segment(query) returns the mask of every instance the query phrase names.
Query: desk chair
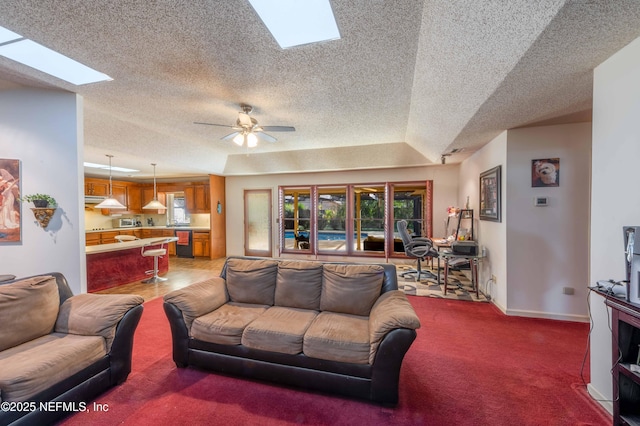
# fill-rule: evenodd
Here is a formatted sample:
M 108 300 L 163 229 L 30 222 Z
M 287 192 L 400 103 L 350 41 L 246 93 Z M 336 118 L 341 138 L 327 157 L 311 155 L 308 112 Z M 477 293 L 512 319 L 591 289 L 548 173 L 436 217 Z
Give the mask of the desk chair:
M 159 257 L 161 257 L 167 254 L 167 250 L 165 246 L 167 242 L 165 239 L 160 241 L 156 241 L 142 247 L 141 252 L 142 256 L 147 257 L 154 257 L 154 269 L 152 270 L 146 271 L 146 274 L 153 274 L 153 276 L 147 279 L 142 281 L 142 283 L 155 283 L 162 282 L 167 280 L 167 278 L 159 277 L 158 274 L 159 271 L 158 262 Z M 160 248 L 148 248 L 152 246 L 156 246 L 160 243 Z
M 430 238 L 416 237 L 411 237 L 407 229 L 407 221 L 401 219 L 397 224 L 398 230 L 404 245 L 405 254 L 409 257 L 417 259 L 417 269 L 412 269 L 399 275 L 402 277 L 412 274 L 416 274 L 416 281 L 420 281 L 422 274 L 428 279 L 434 280 L 438 277 L 432 273 L 421 268 L 421 262 L 427 258 L 438 257 L 438 251 L 433 247 L 433 243 Z
M 118 242 L 129 241 L 139 240 L 138 239 L 140 238 L 130 235 L 118 235 L 113 238 Z

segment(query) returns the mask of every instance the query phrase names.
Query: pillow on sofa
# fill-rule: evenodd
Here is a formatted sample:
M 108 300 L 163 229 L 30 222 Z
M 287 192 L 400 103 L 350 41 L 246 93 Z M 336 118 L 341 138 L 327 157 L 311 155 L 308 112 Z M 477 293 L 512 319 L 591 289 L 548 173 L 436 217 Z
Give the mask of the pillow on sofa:
M 0 351 L 7 349 L 48 334 L 52 332 L 57 318 L 60 303 L 57 283 L 54 277 L 46 275 L 47 276 L 38 276 L 18 281 L 10 284 L 0 285 L 0 330 Z
M 323 264 L 323 278 L 320 310 L 363 316 L 368 316 L 374 303 L 380 295 L 384 274 L 384 268 L 379 265 L 331 264 Z
M 279 263 L 276 283 L 275 298 L 275 305 L 280 306 L 304 309 L 319 310 L 322 285 L 323 266 L 321 262 L 299 261 L 288 261 L 284 260 Z
M 232 258 L 227 260 L 226 269 L 226 282 L 228 294 L 231 301 L 244 303 L 268 305 L 274 305 L 274 300 L 275 288 L 278 262 L 274 260 L 262 259 L 244 259 Z

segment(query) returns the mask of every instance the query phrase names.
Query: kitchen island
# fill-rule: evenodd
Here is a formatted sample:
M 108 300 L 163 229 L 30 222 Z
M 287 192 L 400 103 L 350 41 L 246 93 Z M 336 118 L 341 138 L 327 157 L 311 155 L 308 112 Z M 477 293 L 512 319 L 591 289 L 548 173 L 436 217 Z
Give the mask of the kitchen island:
M 86 246 L 87 282 L 87 292 L 94 292 L 141 280 L 147 278 L 146 272 L 153 269 L 153 257 L 143 257 L 142 248 L 159 248 L 162 244 L 166 245 L 177 240 L 177 237 L 155 237 L 117 243 L 110 243 L 90 246 Z M 166 273 L 169 269 L 169 255 L 159 258 L 158 266 L 160 273 Z

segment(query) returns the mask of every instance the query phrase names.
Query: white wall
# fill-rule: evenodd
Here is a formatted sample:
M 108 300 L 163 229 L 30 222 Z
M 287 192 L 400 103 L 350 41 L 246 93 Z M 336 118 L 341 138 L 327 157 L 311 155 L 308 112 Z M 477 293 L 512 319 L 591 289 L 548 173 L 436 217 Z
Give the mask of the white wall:
M 498 165 L 502 165 L 502 222 L 477 221 L 477 239 L 480 246 L 485 248 L 487 256 L 480 265 L 480 280 L 481 288 L 485 294 L 490 295 L 493 303 L 497 305 L 501 310 L 505 311 L 507 304 L 507 277 L 506 232 L 507 219 L 506 210 L 508 203 L 504 178 L 507 172 L 507 132 L 503 132 L 480 150 L 461 163 L 460 171 L 458 198 L 457 206 L 463 206 L 469 196 L 470 207 L 474 209 L 474 215 L 478 218 L 479 210 L 479 174 Z M 492 284 L 488 282 L 492 274 L 496 276 L 496 283 Z
M 627 225 L 640 225 L 640 198 L 638 194 L 637 171 L 640 151 L 640 38 L 634 41 L 597 67 L 594 72 L 592 183 L 590 262 L 591 267 L 589 281 L 593 285 L 597 280 L 612 278 L 618 280 L 625 279 L 622 226 Z M 590 299 L 593 328 L 591 336 L 591 380 L 589 389 L 592 394 L 610 399 L 612 395 L 611 369 L 611 333 L 609 329 L 609 314 L 603 304 L 603 298 L 592 292 Z
M 74 293 L 86 292 L 86 273 L 83 205 L 78 201 L 82 200 L 83 171 L 82 99 L 75 94 L 57 91 L 25 88 L 0 91 L 0 157 L 21 160 L 21 194 L 46 193 L 54 197 L 59 206 L 48 227 L 43 230 L 36 222 L 30 209 L 31 205 L 26 203 L 22 204 L 22 239 L 21 243 L 0 245 L 0 273 L 14 274 L 18 277 L 49 272 L 62 272 L 67 278 Z
M 511 130 L 507 132 L 507 155 L 508 171 L 505 176 L 508 204 L 507 213 L 507 276 L 508 290 L 507 313 L 522 316 L 545 317 L 583 321 L 587 321 L 587 308 L 585 302 L 588 290 L 590 173 L 591 151 L 591 123 L 537 127 Z M 531 187 L 531 163 L 533 159 L 559 158 L 559 187 Z M 547 196 L 550 204 L 545 207 L 534 207 L 534 196 Z M 563 294 L 564 286 L 573 289 L 574 295 Z
M 435 165 L 434 166 L 398 169 L 365 170 L 338 172 L 294 174 L 280 174 L 256 176 L 232 177 L 226 177 L 226 202 L 227 252 L 228 256 L 244 254 L 244 212 L 243 191 L 247 189 L 271 189 L 273 196 L 273 237 L 274 245 L 273 252 L 276 257 L 278 250 L 277 225 L 276 221 L 278 209 L 278 186 L 295 185 L 338 184 L 348 184 L 434 180 L 434 221 L 433 230 L 435 236 L 440 236 L 444 231 L 444 223 L 448 206 L 457 204 L 458 173 L 459 165 Z M 339 260 L 335 255 L 332 259 Z

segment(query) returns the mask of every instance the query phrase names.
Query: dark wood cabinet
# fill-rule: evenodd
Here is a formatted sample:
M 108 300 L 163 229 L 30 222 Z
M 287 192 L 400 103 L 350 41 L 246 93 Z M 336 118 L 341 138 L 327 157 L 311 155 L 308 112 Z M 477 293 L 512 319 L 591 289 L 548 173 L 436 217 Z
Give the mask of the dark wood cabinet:
M 607 305 L 612 309 L 612 356 L 613 406 L 614 410 L 613 417 L 613 425 L 640 425 L 640 370 L 639 364 L 640 336 L 640 306 L 612 296 L 605 296 Z

